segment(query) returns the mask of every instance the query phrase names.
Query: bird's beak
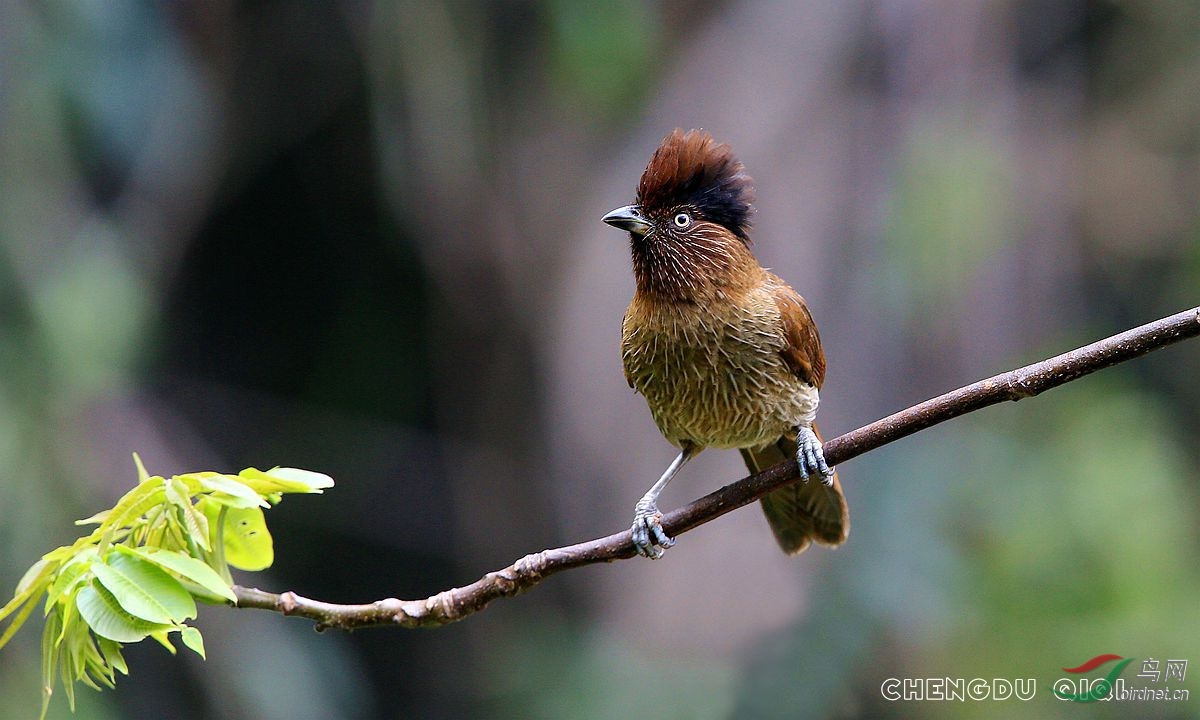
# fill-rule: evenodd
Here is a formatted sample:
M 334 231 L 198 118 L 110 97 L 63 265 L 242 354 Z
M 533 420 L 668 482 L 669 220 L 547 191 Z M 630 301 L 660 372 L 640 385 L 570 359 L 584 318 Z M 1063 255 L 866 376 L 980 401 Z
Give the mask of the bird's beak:
M 650 226 L 638 205 L 629 205 L 612 210 L 602 218 L 603 222 L 620 229 L 628 231 L 639 236 L 644 236 L 650 231 Z

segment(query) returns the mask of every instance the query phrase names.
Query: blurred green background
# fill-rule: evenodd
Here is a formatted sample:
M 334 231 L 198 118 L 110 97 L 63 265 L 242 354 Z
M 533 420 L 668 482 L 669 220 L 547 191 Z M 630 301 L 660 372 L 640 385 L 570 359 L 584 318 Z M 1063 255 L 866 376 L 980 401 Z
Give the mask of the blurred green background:
M 629 200 L 650 152 L 672 127 L 703 127 L 733 145 L 758 183 L 757 253 L 807 297 L 820 324 L 830 366 L 820 419 L 829 437 L 938 393 L 1200 303 L 1200 6 L 1193 2 L 567 2 L 163 2 L 11 0 L 0 4 L 0 582 L 5 595 L 39 554 L 76 536 L 72 521 L 109 506 L 136 479 L 130 453 L 138 450 L 152 473 L 292 465 L 329 473 L 339 484 L 324 496 L 290 498 L 271 514 L 278 564 L 243 582 L 332 601 L 426 597 L 538 550 L 614 532 L 674 454 L 620 374 L 619 321 L 632 290 L 625 238 L 598 219 Z M 201 611 L 209 661 L 137 646 L 116 692 L 83 693 L 76 718 L 604 718 L 1077 717 L 1083 709 L 1051 699 L 1046 684 L 1102 652 L 1139 659 L 1123 675 L 1134 687 L 1142 659 L 1199 659 L 1200 343 L 1191 341 L 1024 402 L 986 410 L 873 452 L 840 468 L 854 522 L 847 546 L 782 558 L 756 509 L 734 513 L 687 535 L 665 560 L 580 569 L 444 630 L 314 634 L 308 622 L 212 607 Z M 879 685 L 890 678 L 1039 678 L 1032 702 L 885 702 Z M 36 622 L 0 658 L 0 718 L 34 718 L 39 702 Z M 673 507 L 745 474 L 735 452 L 701 455 L 662 498 Z M 1092 705 L 1091 717 L 1200 718 L 1200 668 L 1191 667 L 1189 702 Z M 49 716 L 69 717 L 61 695 Z

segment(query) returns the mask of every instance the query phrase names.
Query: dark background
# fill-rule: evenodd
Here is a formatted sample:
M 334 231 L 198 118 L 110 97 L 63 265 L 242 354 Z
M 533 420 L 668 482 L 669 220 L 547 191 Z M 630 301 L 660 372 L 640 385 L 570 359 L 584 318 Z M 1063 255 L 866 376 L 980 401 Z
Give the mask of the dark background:
M 1200 303 L 1200 7 L 1191 2 L 409 2 L 13 2 L 0 4 L 0 588 L 7 592 L 39 554 L 76 536 L 72 521 L 110 505 L 136 480 L 130 453 L 138 450 L 153 474 L 290 465 L 332 474 L 338 485 L 323 496 L 290 497 L 270 514 L 278 562 L 242 582 L 336 602 L 429 596 L 538 550 L 615 532 L 674 454 L 620 375 L 619 321 L 632 290 L 625 237 L 598 219 L 629 200 L 650 152 L 672 127 L 703 127 L 732 144 L 758 183 L 757 254 L 809 299 L 830 360 L 820 423 L 830 437 L 943 391 Z M 988 717 L 1072 715 L 1081 709 L 1051 699 L 1044 686 L 1093 655 L 1194 659 L 1200 640 L 1197 502 L 1200 346 L 1189 342 L 1034 399 L 983 411 L 864 456 L 840 467 L 854 522 L 847 546 L 784 559 L 752 507 L 689 533 L 665 559 L 577 570 L 443 630 L 313 634 L 310 624 L 261 612 L 203 609 L 208 662 L 146 644 L 128 649 L 132 676 L 101 696 L 84 689 L 77 718 Z M 886 677 L 1039 678 L 1034 702 L 885 703 L 878 689 Z M 36 621 L 0 661 L 0 717 L 32 718 L 39 703 Z M 671 508 L 745 474 L 736 453 L 712 452 L 693 462 L 662 499 Z M 1139 717 L 1199 717 L 1197 700 L 1136 705 Z M 1088 712 L 1127 717 L 1114 702 Z M 68 717 L 61 695 L 49 716 Z

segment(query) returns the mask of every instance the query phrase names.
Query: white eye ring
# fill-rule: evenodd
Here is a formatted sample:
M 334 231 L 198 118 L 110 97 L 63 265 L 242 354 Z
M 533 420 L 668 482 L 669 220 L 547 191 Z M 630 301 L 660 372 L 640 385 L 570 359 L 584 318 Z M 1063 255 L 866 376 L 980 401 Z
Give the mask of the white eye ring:
M 673 221 L 678 228 L 687 228 L 692 222 L 692 218 L 687 212 L 680 212 L 674 216 Z

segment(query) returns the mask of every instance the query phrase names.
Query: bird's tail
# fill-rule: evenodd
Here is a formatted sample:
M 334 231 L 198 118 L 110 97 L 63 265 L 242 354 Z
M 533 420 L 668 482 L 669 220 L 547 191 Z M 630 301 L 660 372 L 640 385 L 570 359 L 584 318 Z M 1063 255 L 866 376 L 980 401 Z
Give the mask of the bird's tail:
M 849 531 L 848 508 L 835 471 L 831 485 L 825 485 L 820 477 L 810 477 L 807 482 L 798 482 L 770 493 L 761 499 L 763 510 L 779 545 L 790 556 L 804 551 L 814 540 L 822 545 L 837 546 L 847 539 Z M 784 436 L 774 443 L 758 449 L 742 449 L 741 453 L 749 470 L 754 473 L 795 457 L 797 448 L 794 438 Z

